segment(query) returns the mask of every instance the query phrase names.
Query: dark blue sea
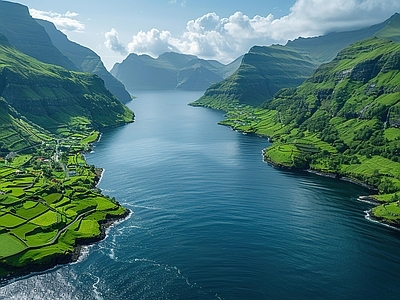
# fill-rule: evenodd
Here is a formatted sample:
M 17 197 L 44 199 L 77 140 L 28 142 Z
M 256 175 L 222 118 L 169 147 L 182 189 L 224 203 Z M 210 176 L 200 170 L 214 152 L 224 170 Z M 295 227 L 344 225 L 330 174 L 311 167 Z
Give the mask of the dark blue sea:
M 370 204 L 357 201 L 358 196 L 367 195 L 369 191 L 355 185 L 302 172 L 290 172 L 275 169 L 262 161 L 261 151 L 270 145 L 266 139 L 237 132 L 216 123 L 223 119 L 223 112 L 204 108 L 196 108 L 186 105 L 202 96 L 200 92 L 161 91 L 157 92 L 135 92 L 136 98 L 128 105 L 136 113 L 136 121 L 126 126 L 106 131 L 92 153 L 87 155 L 88 162 L 106 170 L 99 186 L 103 191 L 130 209 L 133 213 L 128 219 L 112 227 L 104 241 L 85 248 L 78 262 L 17 280 L 0 288 L 0 299 L 400 299 L 400 232 L 365 219 L 365 211 L 371 208 Z

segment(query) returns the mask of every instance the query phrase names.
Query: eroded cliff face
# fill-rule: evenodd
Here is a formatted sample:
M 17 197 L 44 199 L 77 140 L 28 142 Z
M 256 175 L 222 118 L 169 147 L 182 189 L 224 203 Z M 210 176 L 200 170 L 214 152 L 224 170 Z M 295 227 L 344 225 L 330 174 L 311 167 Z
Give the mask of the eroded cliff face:
M 56 48 L 52 43 L 44 28 L 38 24 L 36 22 L 30 15 L 27 7 L 23 5 L 6 1 L 0 1 L 0 33 L 4 34 L 13 46 L 22 52 L 43 62 L 58 65 L 70 70 L 79 70 L 72 61 L 71 61 Z

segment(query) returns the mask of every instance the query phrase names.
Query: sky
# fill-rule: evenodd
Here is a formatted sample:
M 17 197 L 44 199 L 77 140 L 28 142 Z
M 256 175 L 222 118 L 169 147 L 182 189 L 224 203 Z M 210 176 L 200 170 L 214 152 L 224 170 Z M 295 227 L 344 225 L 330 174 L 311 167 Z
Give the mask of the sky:
M 120 0 L 116 1 L 94 0 L 70 0 L 66 1 L 56 0 L 10 0 L 29 7 L 31 15 L 36 18 L 48 20 L 52 22 L 73 41 L 90 48 L 100 56 L 109 71 L 116 62 L 121 62 L 129 53 L 146 54 L 156 57 L 165 52 L 170 51 L 194 55 L 206 59 L 216 59 L 223 63 L 228 63 L 245 53 L 254 45 L 283 44 L 298 37 L 308 37 L 322 35 L 330 32 L 357 29 L 382 22 L 400 10 L 400 0 L 237 0 Z

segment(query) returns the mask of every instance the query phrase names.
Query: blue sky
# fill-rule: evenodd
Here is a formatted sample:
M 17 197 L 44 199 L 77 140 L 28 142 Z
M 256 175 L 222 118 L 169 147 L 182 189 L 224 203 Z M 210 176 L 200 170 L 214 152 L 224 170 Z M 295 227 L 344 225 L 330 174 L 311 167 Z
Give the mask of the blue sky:
M 290 39 L 320 35 L 329 32 L 360 28 L 381 22 L 400 10 L 400 0 L 244 0 L 140 0 L 136 1 L 122 0 L 115 1 L 79 0 L 58 1 L 54 0 L 21 0 L 16 2 L 29 6 L 32 17 L 50 20 L 72 40 L 92 49 L 101 56 L 107 68 L 111 68 L 115 62 L 120 62 L 131 52 L 139 54 L 145 53 L 156 57 L 166 51 L 173 51 L 191 54 L 208 59 L 215 59 L 227 63 L 246 52 L 254 45 L 269 45 L 273 43 L 285 43 Z

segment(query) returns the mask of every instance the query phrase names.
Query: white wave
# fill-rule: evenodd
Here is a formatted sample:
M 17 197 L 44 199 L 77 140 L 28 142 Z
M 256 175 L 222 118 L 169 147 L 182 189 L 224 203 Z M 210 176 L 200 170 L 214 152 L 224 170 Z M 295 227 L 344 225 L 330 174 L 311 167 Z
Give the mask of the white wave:
M 393 229 L 397 231 L 400 231 L 400 229 L 396 227 L 392 226 L 391 225 L 380 221 L 373 218 L 373 216 L 372 218 L 370 213 L 371 211 L 372 210 L 368 210 L 364 212 L 366 213 L 365 217 L 366 219 L 374 223 L 376 223 L 386 227 L 389 228 Z
M 92 286 L 95 299 L 100 300 L 104 300 L 104 297 L 103 299 L 102 294 L 98 289 L 97 285 L 98 285 L 100 281 L 100 277 L 91 275 L 96 278 L 96 281 Z

